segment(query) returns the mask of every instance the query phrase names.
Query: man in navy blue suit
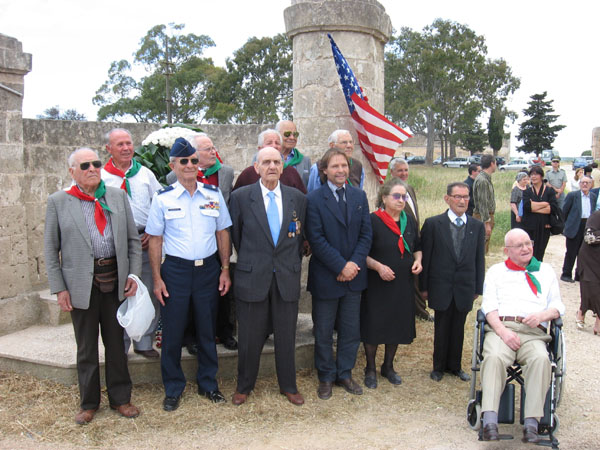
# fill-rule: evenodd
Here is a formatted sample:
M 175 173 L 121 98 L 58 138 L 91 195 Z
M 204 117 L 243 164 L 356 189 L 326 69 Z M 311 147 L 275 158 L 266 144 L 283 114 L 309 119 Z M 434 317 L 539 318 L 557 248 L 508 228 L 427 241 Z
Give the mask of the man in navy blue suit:
M 343 387 L 347 392 L 358 395 L 362 394 L 362 389 L 351 377 L 360 341 L 360 306 L 361 292 L 367 287 L 366 258 L 370 250 L 372 234 L 368 203 L 365 192 L 346 183 L 349 173 L 348 156 L 341 150 L 332 147 L 323 156 L 321 166 L 328 182 L 307 196 L 306 233 L 312 252 L 309 268 L 307 288 L 312 293 L 312 311 L 315 339 L 315 364 L 319 378 L 318 397 L 325 400 L 331 397 L 333 384 Z M 337 320 L 337 358 L 333 357 L 333 330 Z
M 587 176 L 582 176 L 579 182 L 580 186 L 580 190 L 571 192 L 566 196 L 563 207 L 563 212 L 565 219 L 565 226 L 563 232 L 566 238 L 566 251 L 563 264 L 561 280 L 567 282 L 574 282 L 572 276 L 572 272 L 579 249 L 582 243 L 587 219 L 595 210 L 597 199 L 597 192 L 591 191 L 593 181 L 591 177 Z

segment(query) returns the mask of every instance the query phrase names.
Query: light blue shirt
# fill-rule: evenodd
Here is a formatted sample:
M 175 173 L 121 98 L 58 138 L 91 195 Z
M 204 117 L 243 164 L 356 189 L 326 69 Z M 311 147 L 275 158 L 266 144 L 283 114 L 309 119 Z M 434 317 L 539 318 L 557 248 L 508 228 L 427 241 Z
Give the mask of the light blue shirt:
M 319 172 L 317 163 L 314 163 L 311 167 L 309 175 L 309 178 L 307 186 L 307 192 L 310 192 L 319 188 L 323 185 L 322 184 L 319 176 Z M 360 180 L 359 187 L 361 189 L 363 189 L 364 180 L 365 176 L 364 167 L 363 167 Z
M 588 219 L 591 213 L 591 201 L 589 191 L 587 195 L 585 195 L 581 190 L 581 207 L 582 213 L 581 218 L 583 219 Z
M 341 189 L 333 183 L 331 181 L 327 180 L 327 184 L 330 189 L 332 192 L 335 199 L 339 202 L 338 194 L 337 193 L 337 189 Z M 344 199 L 342 200 L 346 201 L 346 197 L 345 192 L 346 194 L 345 186 L 343 187 L 344 191 Z
M 165 254 L 189 260 L 195 260 L 207 258 L 217 252 L 216 232 L 230 227 L 232 223 L 228 210 L 220 190 L 215 187 L 197 182 L 197 188 L 192 197 L 180 183 L 176 182 L 169 187 L 156 193 L 152 202 L 146 227 L 146 233 L 155 236 L 163 236 L 163 249 Z

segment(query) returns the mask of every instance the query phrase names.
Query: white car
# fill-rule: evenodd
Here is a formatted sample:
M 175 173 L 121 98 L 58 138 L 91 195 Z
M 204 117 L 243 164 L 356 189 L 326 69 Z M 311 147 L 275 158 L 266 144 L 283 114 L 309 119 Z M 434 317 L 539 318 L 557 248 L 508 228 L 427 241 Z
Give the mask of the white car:
M 468 167 L 470 164 L 468 158 L 460 157 L 456 157 L 451 159 L 444 162 L 442 163 L 443 167 L 459 168 Z
M 500 167 L 499 168 L 500 171 L 513 170 L 528 170 L 531 164 L 532 163 L 530 163 L 524 159 L 515 159 Z

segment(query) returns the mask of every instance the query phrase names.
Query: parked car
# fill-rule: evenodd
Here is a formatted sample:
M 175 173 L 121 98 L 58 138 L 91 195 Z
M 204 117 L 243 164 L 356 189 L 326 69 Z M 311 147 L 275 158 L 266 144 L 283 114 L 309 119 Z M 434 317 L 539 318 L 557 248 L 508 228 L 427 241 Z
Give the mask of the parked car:
M 442 160 L 441 156 L 437 158 L 433 161 L 433 165 L 438 165 L 442 163 Z
M 577 170 L 576 169 L 585 167 L 589 165 L 593 162 L 593 157 L 589 156 L 579 156 L 581 157 L 576 157 L 573 161 L 573 170 Z
M 516 159 L 512 160 L 506 164 L 499 167 L 500 172 L 501 171 L 512 170 L 528 170 L 530 165 L 526 160 L 522 159 Z
M 496 156 L 496 162 L 498 167 L 506 164 L 506 159 L 505 161 L 504 157 L 498 156 Z
M 446 161 L 442 164 L 444 168 L 445 167 L 457 168 L 468 167 L 470 163 L 468 159 L 464 157 L 456 157 Z
M 484 155 L 480 154 L 473 154 L 469 159 L 469 163 L 474 164 L 478 164 L 478 166 L 481 162 L 481 157 Z
M 409 156 L 407 159 L 407 163 L 410 164 L 425 164 L 425 157 L 423 156 Z

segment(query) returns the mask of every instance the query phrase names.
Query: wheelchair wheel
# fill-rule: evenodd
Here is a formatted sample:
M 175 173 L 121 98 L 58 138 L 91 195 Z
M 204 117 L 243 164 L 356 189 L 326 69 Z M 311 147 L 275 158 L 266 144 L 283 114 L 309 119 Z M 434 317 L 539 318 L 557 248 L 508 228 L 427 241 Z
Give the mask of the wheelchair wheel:
M 471 429 L 478 431 L 481 426 L 481 404 L 477 403 L 476 399 L 470 399 L 467 409 L 467 420 Z
M 561 331 L 560 335 L 556 357 L 557 361 L 557 368 L 560 372 L 560 376 L 556 378 L 555 394 L 556 402 L 557 406 L 561 404 L 562 396 L 564 389 L 564 385 L 566 374 L 566 349 L 566 343 L 564 337 Z
M 552 433 L 554 433 L 558 430 L 559 426 L 559 420 L 558 415 L 554 414 L 553 417 L 552 423 L 552 427 L 550 427 L 546 425 L 539 425 L 538 428 L 538 434 L 541 435 L 545 436 L 549 434 L 551 428 Z

